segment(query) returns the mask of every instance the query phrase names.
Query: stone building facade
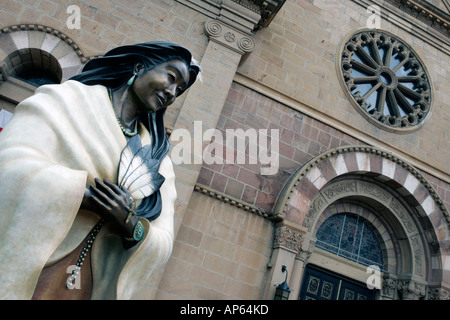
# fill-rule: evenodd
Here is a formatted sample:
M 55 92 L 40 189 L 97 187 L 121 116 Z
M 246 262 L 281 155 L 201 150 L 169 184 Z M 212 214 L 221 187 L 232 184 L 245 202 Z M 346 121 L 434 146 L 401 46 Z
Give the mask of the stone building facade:
M 154 40 L 172 41 L 190 49 L 203 68 L 202 78 L 166 112 L 166 126 L 171 138 L 173 157 L 179 156 L 180 132 L 191 132 L 193 147 L 186 153 L 190 160 L 175 164 L 177 194 L 175 225 L 176 238 L 172 255 L 165 268 L 151 278 L 136 299 L 273 299 L 276 286 L 286 279 L 281 266 L 286 266 L 291 299 L 449 299 L 450 281 L 450 140 L 448 126 L 450 113 L 449 58 L 450 5 L 447 0 L 164 0 L 1 0 L 0 5 L 0 109 L 12 113 L 16 104 L 31 94 L 42 81 L 60 82 L 79 72 L 85 62 L 116 46 Z M 243 144 L 215 141 L 230 131 L 247 133 Z M 200 161 L 213 140 L 203 134 L 214 129 L 215 161 Z M 265 148 L 272 149 L 264 155 L 276 156 L 275 171 L 265 175 L 266 163 L 262 162 Z M 43 77 L 30 76 L 27 70 L 38 70 Z M 256 143 L 250 133 L 259 133 Z M 225 154 L 234 156 L 230 162 L 225 159 Z

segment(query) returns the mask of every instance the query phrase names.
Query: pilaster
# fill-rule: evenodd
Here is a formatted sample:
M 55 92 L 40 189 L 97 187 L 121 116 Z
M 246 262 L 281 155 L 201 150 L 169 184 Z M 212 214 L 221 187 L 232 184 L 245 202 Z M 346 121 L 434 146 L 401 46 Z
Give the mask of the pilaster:
M 312 252 L 311 247 L 312 243 L 306 234 L 307 230 L 300 226 L 286 220 L 275 225 L 275 230 L 273 246 L 273 251 L 270 264 L 270 268 L 263 294 L 263 299 L 272 300 L 274 296 L 276 286 L 284 280 L 281 270 L 282 265 L 286 266 L 289 273 L 287 281 L 291 289 L 291 294 L 288 300 L 295 300 L 299 293 L 300 280 L 303 274 L 303 267 L 305 262 Z
M 189 90 L 174 126 L 171 139 L 178 129 L 189 132 L 191 139 L 191 149 L 181 151 L 177 149 L 176 152 L 190 152 L 190 163 L 175 164 L 174 169 L 177 178 L 176 185 L 178 195 L 175 214 L 175 234 L 176 234 L 184 216 L 184 212 L 195 186 L 202 164 L 203 149 L 195 146 L 203 146 L 203 132 L 208 129 L 215 129 L 239 63 L 243 54 L 252 52 L 254 45 L 253 39 L 248 35 L 218 20 L 211 20 L 205 23 L 205 32 L 209 37 L 209 42 L 200 64 L 202 69 L 202 81 L 197 81 Z M 202 132 L 195 131 L 193 122 L 201 120 L 201 126 Z M 172 150 L 180 142 L 171 140 Z
M 301 284 L 303 277 L 305 265 L 306 265 L 313 252 L 315 247 L 316 239 L 311 237 L 309 233 L 304 233 L 302 243 L 298 252 L 295 258 L 294 264 L 292 272 L 291 288 L 295 295 L 290 296 L 290 300 L 294 300 L 298 299 L 300 291 Z

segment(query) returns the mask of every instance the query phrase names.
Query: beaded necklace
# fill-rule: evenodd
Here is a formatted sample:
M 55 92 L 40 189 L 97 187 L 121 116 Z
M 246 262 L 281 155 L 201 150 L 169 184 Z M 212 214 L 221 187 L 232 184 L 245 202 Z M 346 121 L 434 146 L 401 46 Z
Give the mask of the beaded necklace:
M 114 112 L 116 117 L 116 119 L 122 131 L 126 136 L 131 137 L 135 136 L 138 132 L 138 124 L 136 120 L 135 125 L 133 132 L 132 130 L 132 132 L 129 130 L 123 127 L 122 123 L 121 123 L 120 119 L 115 110 L 114 107 L 113 108 Z M 110 100 L 112 105 L 113 107 L 114 106 L 113 102 L 112 91 L 109 87 L 108 90 L 109 98 Z
M 89 251 L 90 250 L 95 239 L 103 224 L 103 218 L 94 228 L 90 233 L 88 237 L 85 245 L 83 248 L 75 265 L 75 267 L 71 274 L 66 281 L 66 288 L 71 289 L 73 289 L 75 285 L 75 281 L 78 275 L 80 274 L 81 268 Z

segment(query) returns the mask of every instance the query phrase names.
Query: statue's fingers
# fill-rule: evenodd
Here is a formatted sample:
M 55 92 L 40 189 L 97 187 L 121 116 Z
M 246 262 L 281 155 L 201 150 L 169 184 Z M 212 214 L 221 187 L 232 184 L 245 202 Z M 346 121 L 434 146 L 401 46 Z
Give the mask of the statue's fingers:
M 91 199 L 93 200 L 103 208 L 107 210 L 111 210 L 115 203 L 114 202 L 110 197 L 101 190 L 95 186 L 91 186 L 90 189 L 91 190 L 93 194 L 92 193 Z

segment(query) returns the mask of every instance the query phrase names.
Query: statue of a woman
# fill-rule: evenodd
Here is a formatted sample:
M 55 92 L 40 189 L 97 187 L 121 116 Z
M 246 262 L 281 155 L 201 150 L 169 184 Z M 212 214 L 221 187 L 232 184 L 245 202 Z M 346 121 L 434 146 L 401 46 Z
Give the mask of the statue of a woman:
M 39 86 L 34 95 L 18 105 L 12 119 L 0 135 L 0 299 L 128 299 L 143 286 L 152 273 L 163 266 L 170 256 L 173 244 L 173 218 L 176 195 L 172 162 L 168 156 L 169 144 L 165 132 L 163 118 L 167 106 L 194 83 L 199 72 L 199 66 L 193 62 L 189 50 L 174 44 L 165 42 L 151 42 L 114 48 L 102 57 L 91 60 L 85 65 L 82 72 L 60 85 Z

